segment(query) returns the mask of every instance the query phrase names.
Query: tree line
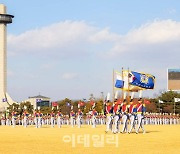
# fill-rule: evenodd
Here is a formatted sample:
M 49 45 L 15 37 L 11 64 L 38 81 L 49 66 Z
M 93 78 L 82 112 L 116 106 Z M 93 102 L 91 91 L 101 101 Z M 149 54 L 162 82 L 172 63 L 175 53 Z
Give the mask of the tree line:
M 174 98 L 180 98 L 180 93 L 179 93 L 172 91 L 168 91 L 160 94 L 158 97 L 154 98 L 143 98 L 143 100 L 146 105 L 146 111 L 149 112 L 158 113 L 156 112 L 165 113 L 174 113 L 174 107 L 175 109 L 175 113 L 178 114 L 180 113 L 180 102 L 174 102 Z M 83 102 L 83 105 L 80 106 L 80 108 L 85 115 L 92 109 L 92 105 L 90 101 L 78 100 L 74 100 L 74 101 L 67 98 L 64 99 L 59 101 L 57 101 L 57 107 L 53 107 L 52 109 L 52 106 L 46 107 L 41 107 L 40 110 L 42 113 L 47 115 L 51 113 L 52 111 L 56 113 L 60 110 L 63 113 L 61 114 L 67 115 L 69 114 L 73 105 L 73 111 L 76 112 L 78 111 L 78 104 L 79 102 Z M 31 114 L 33 114 L 33 107 L 30 102 L 22 102 L 24 103 L 13 104 L 9 106 L 6 112 L 10 114 L 13 112 L 11 111 L 16 111 L 18 115 L 22 115 L 24 108 L 25 105 L 27 109 L 26 110 Z M 93 98 L 93 100 L 95 103 L 96 104 L 95 107 L 96 110 L 99 114 L 104 113 L 104 101 L 102 98 L 97 99 Z M 138 99 L 139 98 L 134 98 L 133 102 L 137 103 Z M 164 103 L 159 103 L 159 101 L 160 100 Z M 92 98 L 92 93 L 90 97 Z

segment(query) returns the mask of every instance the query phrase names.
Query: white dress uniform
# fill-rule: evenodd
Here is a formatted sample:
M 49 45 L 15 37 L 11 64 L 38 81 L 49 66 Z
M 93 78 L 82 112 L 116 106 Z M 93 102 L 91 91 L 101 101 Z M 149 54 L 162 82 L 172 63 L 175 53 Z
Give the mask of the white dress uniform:
M 63 116 L 61 112 L 58 112 L 57 115 L 57 122 L 58 128 L 61 128 L 62 122 L 62 118 Z
M 123 103 L 122 108 L 122 120 L 123 124 L 121 132 L 122 133 L 126 132 L 127 133 L 128 132 L 127 127 L 128 113 L 128 107 L 126 103 L 127 102 Z
M 117 101 L 113 108 L 113 114 L 114 118 L 113 116 L 114 124 L 113 133 L 118 133 L 119 129 L 119 125 L 120 115 L 120 110 L 119 112 L 120 109 L 118 103 L 117 105 Z
M 39 110 L 38 115 L 38 127 L 39 129 L 42 125 L 42 117 L 43 115 Z
M 3 115 L 1 118 L 1 125 L 4 126 L 5 124 L 5 117 Z
M 96 121 L 97 111 L 95 110 L 93 110 L 91 114 L 92 115 L 91 120 L 92 118 L 92 128 L 95 128 L 96 126 Z
M 70 113 L 70 119 L 71 127 L 74 127 L 75 123 L 75 114 L 72 110 Z
M 112 115 L 113 117 L 112 112 L 112 106 L 111 105 L 107 105 L 105 108 L 106 114 L 106 134 L 111 128 L 112 130 L 112 120 L 113 119 Z
M 144 105 L 143 104 L 139 102 L 137 105 L 137 115 L 138 125 L 136 131 L 137 135 L 139 133 L 139 129 L 142 128 L 143 132 L 144 134 L 145 132 L 145 130 L 143 124 L 144 126 L 143 121 L 144 116 L 143 113 L 143 109 Z
M 77 113 L 76 121 L 77 123 L 78 128 L 82 127 L 81 126 L 81 125 L 82 111 L 81 113 L 80 109 Z
M 130 124 L 130 128 L 128 132 L 129 133 L 131 133 L 132 129 L 134 128 L 135 131 L 135 124 L 136 110 L 136 106 L 132 104 L 129 106 L 129 116 Z
M 53 111 L 51 114 L 51 127 L 54 128 L 55 124 L 55 113 Z
M 28 117 L 29 113 L 26 111 L 23 113 L 24 115 L 23 123 L 25 128 L 27 128 L 28 122 Z
M 12 124 L 14 128 L 16 125 L 16 112 L 12 112 Z
M 37 129 L 38 127 L 38 113 L 36 111 L 34 114 L 34 122 Z

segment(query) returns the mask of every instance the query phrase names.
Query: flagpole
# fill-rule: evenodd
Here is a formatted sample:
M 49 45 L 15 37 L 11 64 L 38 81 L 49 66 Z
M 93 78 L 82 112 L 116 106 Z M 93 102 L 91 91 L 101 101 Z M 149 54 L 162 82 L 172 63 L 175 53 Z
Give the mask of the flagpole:
M 129 102 L 129 92 L 130 94 L 129 87 L 129 66 L 128 68 L 128 76 L 127 74 L 128 80 L 128 104 Z
M 114 68 L 113 71 L 113 89 L 112 93 L 113 92 L 112 97 L 112 101 L 114 104 L 114 84 L 115 86 L 114 81 Z
M 122 87 L 122 102 L 124 98 L 124 92 Z M 122 81 L 124 81 L 123 72 L 123 66 L 122 69 Z M 124 87 L 124 86 L 123 85 L 123 87 Z

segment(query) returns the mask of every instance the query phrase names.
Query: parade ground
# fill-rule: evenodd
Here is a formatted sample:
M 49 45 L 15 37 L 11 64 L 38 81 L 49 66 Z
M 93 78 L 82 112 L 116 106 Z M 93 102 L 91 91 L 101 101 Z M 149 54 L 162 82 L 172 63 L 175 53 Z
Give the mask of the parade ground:
M 0 154 L 23 153 L 44 154 L 49 153 L 68 154 L 72 153 L 73 154 L 95 154 L 130 153 L 135 153 L 139 154 L 144 153 L 161 154 L 176 154 L 180 153 L 180 125 L 149 125 L 145 126 L 146 132 L 145 134 L 141 133 L 137 134 L 136 133 L 126 134 L 114 134 L 109 132 L 105 135 L 105 125 L 98 125 L 97 128 L 93 128 L 87 125 L 82 125 L 82 127 L 80 128 L 68 126 L 62 126 L 62 128 L 57 128 L 59 127 L 52 128 L 49 126 L 44 126 L 41 128 L 35 128 L 35 126 L 30 126 L 26 128 L 22 126 L 17 126 L 14 128 L 11 126 L 0 126 Z

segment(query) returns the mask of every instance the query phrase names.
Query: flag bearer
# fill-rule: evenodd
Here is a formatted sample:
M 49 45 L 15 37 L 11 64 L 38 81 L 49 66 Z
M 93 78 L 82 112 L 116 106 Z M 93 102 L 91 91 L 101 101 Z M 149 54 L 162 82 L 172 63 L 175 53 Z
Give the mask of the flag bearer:
M 135 130 L 135 119 L 137 110 L 136 109 L 136 105 L 133 104 L 133 100 L 131 98 L 130 104 L 128 109 L 129 113 L 130 127 L 129 131 L 128 132 L 128 133 L 132 133 L 131 132 L 134 127 Z
M 51 115 L 51 127 L 54 128 L 55 124 L 55 114 L 52 108 L 52 111 L 50 115 Z
M 27 128 L 28 120 L 29 112 L 28 114 L 27 108 L 28 107 L 24 106 L 25 111 L 23 113 L 23 118 L 24 116 L 23 123 L 25 128 Z
M 92 117 L 91 115 L 92 123 L 92 128 L 95 128 L 96 127 L 96 123 L 97 111 L 96 112 L 95 107 L 92 112 Z
M 41 111 L 40 110 L 40 105 L 38 108 L 38 127 L 39 129 L 42 125 L 42 119 L 43 115 Z
M 117 99 L 116 99 L 114 103 L 113 112 L 113 114 L 114 118 L 113 116 L 114 122 L 114 126 L 113 133 L 118 133 L 119 127 L 120 113 L 120 104 L 118 104 Z
M 57 123 L 59 129 L 61 127 L 63 115 L 62 115 L 61 111 L 58 111 L 57 116 L 56 114 L 57 118 Z
M 37 129 L 38 127 L 38 113 L 36 109 L 35 108 L 34 115 L 34 122 Z
M 121 132 L 122 133 L 124 133 L 126 131 L 127 134 L 127 127 L 128 113 L 128 107 L 126 101 L 126 99 L 124 99 L 122 107 L 121 111 L 122 109 L 122 118 L 123 126 Z
M 143 121 L 145 109 L 145 104 L 142 103 L 142 99 L 141 97 L 138 101 L 137 108 L 137 115 L 138 125 L 136 130 L 136 134 L 140 133 L 139 132 L 140 126 L 142 128 L 143 132 L 144 135 L 145 131 Z
M 71 106 L 70 118 L 70 122 L 72 127 L 74 127 L 75 123 L 75 113 L 72 108 Z
M 2 115 L 1 120 L 1 125 L 3 125 L 4 127 L 5 123 L 6 120 L 4 115 Z
M 17 114 L 14 110 L 12 113 L 12 124 L 14 128 L 16 124 L 16 118 Z
M 109 99 L 106 103 L 105 109 L 106 117 L 106 132 L 105 130 L 106 133 L 110 130 L 112 122 L 113 116 L 112 111 L 113 113 L 113 108 L 110 104 L 110 103 Z
M 82 127 L 81 126 L 81 119 L 83 114 L 80 108 L 79 108 L 77 113 L 76 120 L 78 128 Z

